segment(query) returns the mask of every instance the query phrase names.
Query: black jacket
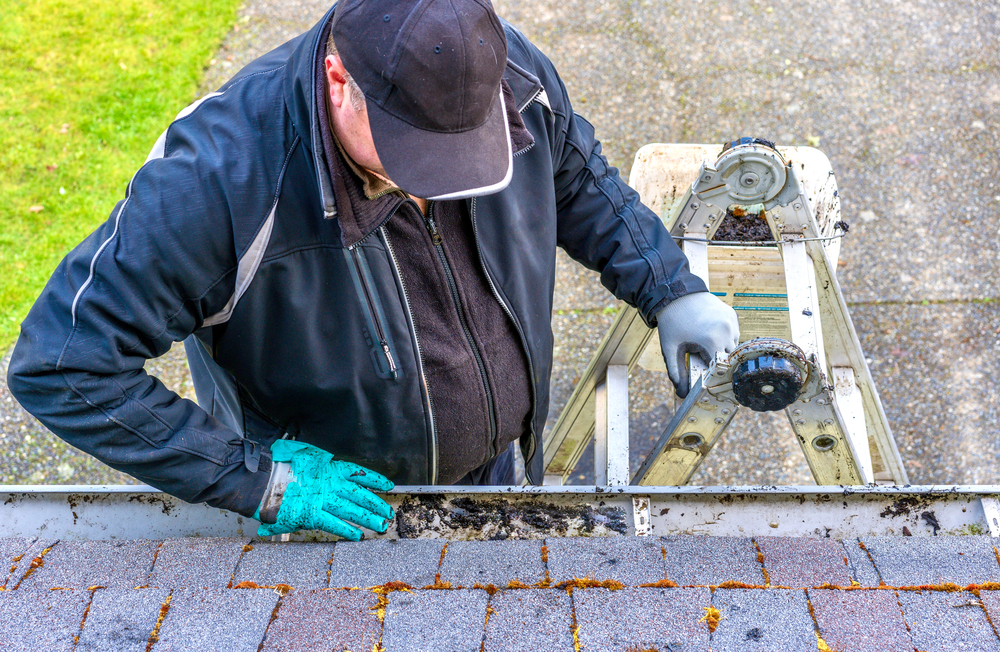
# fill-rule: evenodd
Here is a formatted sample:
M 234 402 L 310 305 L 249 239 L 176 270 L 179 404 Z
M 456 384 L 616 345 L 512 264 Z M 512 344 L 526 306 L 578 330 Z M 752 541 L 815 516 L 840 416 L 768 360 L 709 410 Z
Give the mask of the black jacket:
M 351 250 L 343 248 L 332 187 L 318 134 L 313 63 L 324 44 L 319 36 L 330 13 L 317 26 L 249 65 L 218 91 L 188 108 L 165 132 L 109 219 L 62 261 L 24 322 L 9 368 L 8 385 L 18 401 L 60 437 L 118 469 L 180 498 L 253 515 L 270 474 L 266 446 L 284 432 L 378 471 L 403 484 L 435 484 L 437 473 L 433 411 L 422 378 L 420 350 L 393 250 L 380 225 Z M 553 341 L 550 325 L 556 245 L 601 275 L 602 283 L 619 298 L 635 306 L 652 327 L 655 313 L 673 299 L 704 288 L 658 219 L 605 161 L 590 124 L 574 113 L 554 66 L 515 29 L 505 26 L 508 43 L 507 79 L 535 145 L 515 156 L 512 182 L 503 192 L 469 201 L 480 258 L 495 295 L 515 321 L 528 354 L 533 383 L 533 432 L 521 441 L 531 481 L 541 480 L 540 438 L 547 413 Z M 239 386 L 246 440 L 196 404 L 180 398 L 144 372 L 143 364 L 194 332 Z M 382 339 L 387 344 L 396 371 L 390 371 Z

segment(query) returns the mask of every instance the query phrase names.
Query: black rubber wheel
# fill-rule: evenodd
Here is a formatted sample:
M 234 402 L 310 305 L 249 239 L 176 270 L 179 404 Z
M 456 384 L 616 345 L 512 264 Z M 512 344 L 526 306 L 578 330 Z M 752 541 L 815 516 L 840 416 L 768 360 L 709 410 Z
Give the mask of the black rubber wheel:
M 733 391 L 739 403 L 755 411 L 762 412 L 769 412 L 782 410 L 796 400 L 802 391 L 804 379 L 800 370 L 795 364 L 786 358 L 770 355 L 764 355 L 744 362 L 733 372 Z

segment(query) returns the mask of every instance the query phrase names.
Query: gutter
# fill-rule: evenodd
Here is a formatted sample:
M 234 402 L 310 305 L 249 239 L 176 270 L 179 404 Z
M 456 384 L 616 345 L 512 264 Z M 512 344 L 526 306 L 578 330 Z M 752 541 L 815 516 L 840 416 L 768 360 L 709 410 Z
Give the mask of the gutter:
M 695 535 L 718 536 L 792 536 L 846 538 L 886 536 L 1000 535 L 1000 485 L 917 485 L 909 486 L 623 487 L 551 486 L 511 487 L 399 486 L 386 497 L 398 514 L 387 533 L 369 538 L 431 538 L 452 540 L 636 535 L 643 536 Z M 203 504 L 189 504 L 146 485 L 0 485 L 0 538 L 33 536 L 74 540 L 101 539 L 159 539 L 173 537 L 236 537 L 256 535 L 257 521 Z M 289 540 L 314 541 L 334 540 L 321 532 L 298 532 Z

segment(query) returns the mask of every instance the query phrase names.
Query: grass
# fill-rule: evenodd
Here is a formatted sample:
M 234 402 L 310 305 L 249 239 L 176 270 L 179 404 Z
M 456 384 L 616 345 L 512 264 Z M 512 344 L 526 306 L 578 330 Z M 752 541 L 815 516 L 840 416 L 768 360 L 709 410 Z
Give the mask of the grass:
M 237 0 L 93 0 L 83 3 L 67 0 L 4 0 L 0 6 L 0 355 L 14 341 L 21 321 L 62 257 L 103 221 L 124 196 L 129 179 L 141 165 L 155 140 L 180 109 L 193 101 L 205 67 L 235 19 Z

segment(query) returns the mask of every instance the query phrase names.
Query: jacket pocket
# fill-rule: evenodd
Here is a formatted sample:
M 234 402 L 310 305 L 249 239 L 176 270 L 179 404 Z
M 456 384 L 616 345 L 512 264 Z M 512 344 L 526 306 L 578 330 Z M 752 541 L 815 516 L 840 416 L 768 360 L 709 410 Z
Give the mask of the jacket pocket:
M 380 298 L 377 292 L 363 248 L 355 244 L 344 251 L 349 263 L 353 283 L 364 311 L 366 328 L 364 335 L 376 373 L 382 379 L 396 379 L 400 376 L 388 331 L 385 327 L 386 319 Z

